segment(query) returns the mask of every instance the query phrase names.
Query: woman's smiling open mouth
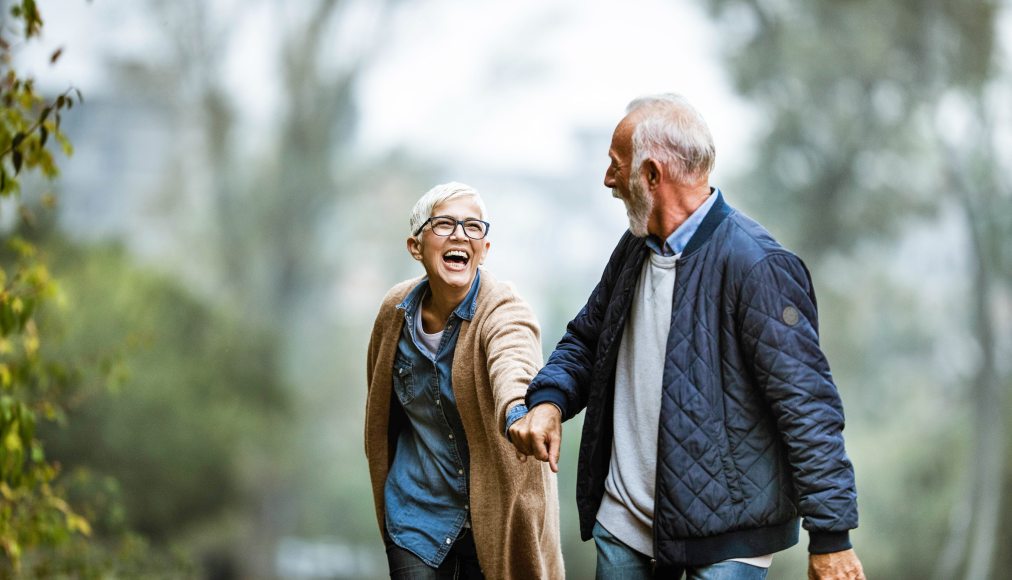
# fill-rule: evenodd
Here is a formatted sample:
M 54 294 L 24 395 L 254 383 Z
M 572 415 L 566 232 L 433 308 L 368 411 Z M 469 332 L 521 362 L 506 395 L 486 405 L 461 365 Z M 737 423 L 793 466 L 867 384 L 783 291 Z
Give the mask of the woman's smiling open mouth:
M 456 250 L 450 250 L 443 254 L 443 261 L 451 270 L 460 271 L 465 269 L 470 259 L 468 253 L 462 250 L 454 249 Z

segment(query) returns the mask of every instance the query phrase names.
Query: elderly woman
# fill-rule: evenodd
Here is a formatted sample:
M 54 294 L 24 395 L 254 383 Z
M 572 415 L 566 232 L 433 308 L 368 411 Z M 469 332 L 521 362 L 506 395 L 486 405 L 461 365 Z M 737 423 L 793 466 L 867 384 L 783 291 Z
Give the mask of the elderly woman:
M 545 462 L 521 462 L 504 434 L 513 421 L 526 412 L 523 402 L 527 386 L 542 364 L 538 324 L 530 308 L 511 288 L 480 268 L 490 248 L 487 215 L 483 201 L 475 190 L 458 182 L 436 186 L 419 199 L 411 214 L 407 250 L 425 269 L 425 276 L 397 284 L 386 294 L 377 316 L 368 349 L 365 443 L 379 527 L 385 542 L 392 579 L 480 578 L 501 579 L 563 578 L 556 477 Z

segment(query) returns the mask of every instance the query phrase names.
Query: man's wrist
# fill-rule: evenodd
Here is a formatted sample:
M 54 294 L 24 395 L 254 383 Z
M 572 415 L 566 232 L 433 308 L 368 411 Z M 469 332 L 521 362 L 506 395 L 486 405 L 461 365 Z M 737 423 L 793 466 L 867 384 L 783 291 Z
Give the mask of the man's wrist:
M 561 390 L 551 387 L 545 387 L 528 394 L 526 401 L 527 407 L 532 410 L 537 406 L 542 404 L 549 403 L 556 407 L 560 412 L 561 417 L 565 420 L 566 414 L 566 404 L 565 395 Z

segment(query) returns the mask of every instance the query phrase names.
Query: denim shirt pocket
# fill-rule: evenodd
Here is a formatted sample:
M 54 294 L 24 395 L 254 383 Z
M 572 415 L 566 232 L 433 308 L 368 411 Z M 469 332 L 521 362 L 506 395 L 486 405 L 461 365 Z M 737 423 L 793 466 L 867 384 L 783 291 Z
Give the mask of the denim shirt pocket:
M 413 401 L 417 393 L 412 366 L 410 362 L 399 357 L 394 361 L 393 372 L 393 381 L 394 389 L 402 405 L 408 405 Z

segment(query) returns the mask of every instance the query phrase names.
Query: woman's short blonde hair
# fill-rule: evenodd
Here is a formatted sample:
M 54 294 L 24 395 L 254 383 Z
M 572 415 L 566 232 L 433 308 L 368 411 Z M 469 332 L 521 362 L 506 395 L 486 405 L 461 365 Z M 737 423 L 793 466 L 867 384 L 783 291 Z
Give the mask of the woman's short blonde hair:
M 433 208 L 442 203 L 454 197 L 467 196 L 473 197 L 480 210 L 479 218 L 488 222 L 486 206 L 479 193 L 473 187 L 455 181 L 443 184 L 437 185 L 429 190 L 417 201 L 412 210 L 409 223 L 410 229 L 408 234 L 413 235 L 432 215 Z

